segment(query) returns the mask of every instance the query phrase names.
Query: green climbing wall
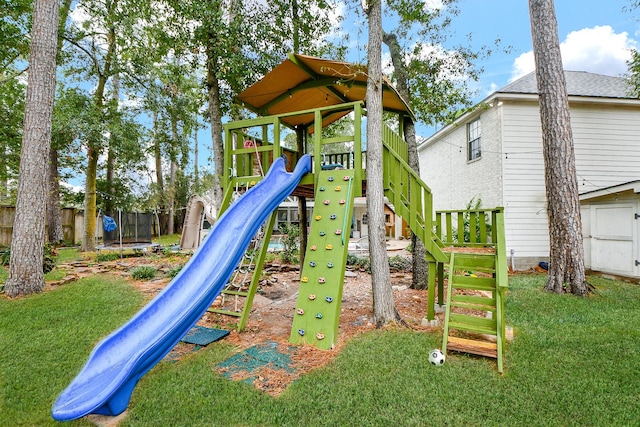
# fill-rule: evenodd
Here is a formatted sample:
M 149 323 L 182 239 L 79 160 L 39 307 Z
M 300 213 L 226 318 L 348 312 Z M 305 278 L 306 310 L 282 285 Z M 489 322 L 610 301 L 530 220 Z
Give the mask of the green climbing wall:
M 302 268 L 298 299 L 290 338 L 290 342 L 297 344 L 310 344 L 322 349 L 332 349 L 337 341 L 337 337 L 349 238 L 353 212 L 354 186 L 354 170 L 333 170 L 320 172 L 316 186 L 314 208 L 305 257 L 305 264 Z

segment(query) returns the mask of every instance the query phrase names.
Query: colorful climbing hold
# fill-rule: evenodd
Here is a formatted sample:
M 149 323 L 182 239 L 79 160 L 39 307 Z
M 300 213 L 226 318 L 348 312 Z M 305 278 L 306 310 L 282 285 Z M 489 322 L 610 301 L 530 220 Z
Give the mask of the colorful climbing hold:
M 341 191 L 342 190 L 340 186 L 336 186 L 335 189 L 335 191 Z
M 300 309 L 297 309 L 297 313 L 298 315 L 302 315 L 304 314 L 304 310 L 302 308 L 298 308 Z
M 316 296 L 315 294 L 310 294 L 308 298 L 310 299 L 308 300 L 315 300 Z
M 329 268 L 333 268 L 334 266 L 334 264 L 330 262 L 327 264 L 328 269 Z
M 342 230 L 340 229 L 336 229 L 335 232 L 336 235 L 340 235 L 342 234 Z
M 326 302 L 331 303 L 333 300 L 334 299 L 330 296 L 326 296 L 328 297 L 325 297 Z
M 352 178 L 349 176 L 343 176 L 343 180 L 346 181 L 348 181 Z
M 311 267 L 315 267 L 316 265 L 317 264 L 313 261 L 310 261 L 309 264 Z
M 329 245 L 326 245 L 325 249 L 328 250 L 332 250 L 333 248 L 331 244 L 327 244 Z
M 328 179 L 329 183 L 330 182 L 334 181 L 334 177 L 333 176 L 329 176 Z
M 324 334 L 321 333 L 317 333 L 316 336 L 317 339 L 320 340 L 324 339 L 325 335 L 324 337 Z
M 310 247 L 311 251 L 315 251 L 317 250 L 317 246 L 313 245 Z
M 336 218 L 336 214 L 331 214 L 330 217 L 331 220 L 335 220 Z
M 320 231 L 320 236 L 325 236 L 326 234 L 326 232 L 324 231 Z
M 321 220 L 322 216 L 320 215 L 316 215 L 315 218 L 316 222 L 317 221 Z
M 340 205 L 343 205 L 347 202 L 343 199 L 341 199 L 339 202 Z
M 319 191 L 325 191 L 325 187 L 321 186 L 319 189 Z
M 314 316 L 318 319 L 322 319 L 323 318 L 323 314 L 319 312 Z
M 307 283 L 308 281 L 308 277 L 305 276 L 301 278 L 301 282 L 303 283 Z
M 326 279 L 324 277 L 320 277 L 318 280 L 318 283 L 322 283 L 321 284 L 326 282 Z
M 328 199 L 326 199 L 323 201 L 324 205 L 328 205 L 330 204 L 330 200 Z
M 300 336 L 304 336 L 305 334 L 305 330 L 303 329 L 299 329 L 298 332 Z

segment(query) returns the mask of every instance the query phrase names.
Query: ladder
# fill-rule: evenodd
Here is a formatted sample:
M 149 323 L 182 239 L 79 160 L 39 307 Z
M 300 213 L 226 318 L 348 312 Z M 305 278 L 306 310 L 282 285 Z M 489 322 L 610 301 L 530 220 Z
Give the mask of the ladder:
M 448 287 L 442 349 L 444 354 L 449 350 L 469 353 L 497 359 L 498 372 L 503 373 L 503 349 L 505 341 L 504 297 L 507 283 L 502 283 L 504 276 L 501 271 L 502 266 L 496 262 L 499 257 L 495 254 L 481 254 L 453 252 L 450 256 L 448 276 Z

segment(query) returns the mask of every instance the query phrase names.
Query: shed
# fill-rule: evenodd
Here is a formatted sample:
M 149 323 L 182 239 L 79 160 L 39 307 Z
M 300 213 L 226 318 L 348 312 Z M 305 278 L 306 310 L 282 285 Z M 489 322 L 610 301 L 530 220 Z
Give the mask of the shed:
M 629 277 L 640 278 L 640 201 L 640 179 L 622 184 L 583 193 L 580 196 L 586 268 L 596 271 Z

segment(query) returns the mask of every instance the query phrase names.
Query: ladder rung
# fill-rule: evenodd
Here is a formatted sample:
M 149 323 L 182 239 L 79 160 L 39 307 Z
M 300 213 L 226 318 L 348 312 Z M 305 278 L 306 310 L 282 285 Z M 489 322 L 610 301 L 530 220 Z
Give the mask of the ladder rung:
M 248 296 L 248 292 L 244 291 L 238 291 L 226 290 L 222 290 L 221 293 L 228 295 L 232 295 L 243 296 L 245 297 Z
M 495 298 L 478 296 L 464 295 L 455 295 L 455 294 L 451 296 L 451 306 L 454 306 L 464 308 L 475 309 L 495 312 L 496 308 L 496 302 Z
M 495 278 L 477 277 L 457 275 L 454 275 L 451 286 L 458 289 L 482 290 L 487 291 L 496 291 Z
M 482 341 L 448 336 L 447 349 L 457 351 L 481 355 L 487 357 L 498 358 L 497 349 L 497 344 L 492 342 Z
M 450 316 L 449 329 L 458 329 L 493 335 L 497 335 L 497 324 L 494 318 L 488 318 L 459 314 L 452 314 Z
M 455 268 L 480 268 L 492 270 L 495 269 L 495 255 L 473 255 L 456 253 L 455 258 Z
M 242 315 L 243 314 L 239 312 L 229 311 L 230 310 L 214 309 L 210 308 L 206 310 L 209 312 L 222 314 L 237 317 L 241 317 Z

